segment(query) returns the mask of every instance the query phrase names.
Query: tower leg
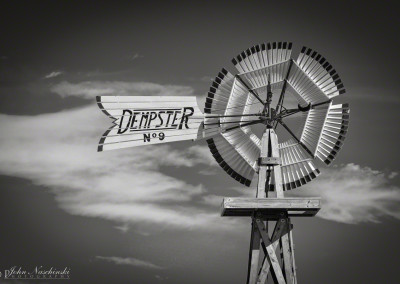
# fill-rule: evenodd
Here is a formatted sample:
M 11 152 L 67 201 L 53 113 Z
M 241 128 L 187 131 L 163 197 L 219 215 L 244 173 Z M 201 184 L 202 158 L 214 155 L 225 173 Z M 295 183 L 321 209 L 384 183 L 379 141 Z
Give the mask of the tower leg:
M 282 236 L 281 241 L 282 246 L 283 262 L 284 269 L 286 281 L 288 283 L 293 284 L 294 279 L 293 268 L 292 252 L 290 238 L 289 239 L 289 234 L 285 234 L 287 235 Z M 289 218 L 286 218 L 286 225 L 288 228 L 288 232 L 289 230 L 290 222 Z
M 278 219 L 271 240 L 268 235 L 268 222 L 258 216 L 253 216 L 249 256 L 248 274 L 247 283 L 252 284 L 258 283 L 263 284 L 267 282 L 270 273 L 275 283 L 282 284 L 282 283 L 293 284 L 297 283 L 294 259 L 293 244 L 293 239 L 291 233 L 291 224 L 286 212 Z M 282 176 L 280 164 L 279 151 L 277 136 L 273 129 L 267 129 L 263 135 L 261 143 L 261 152 L 259 164 L 259 171 L 257 193 L 257 198 L 264 198 L 269 196 L 268 191 L 274 189 L 274 194 L 278 198 L 284 198 L 282 183 Z M 283 263 L 281 268 L 279 259 L 276 254 L 277 247 L 282 254 L 282 259 Z M 264 256 L 260 262 L 260 248 L 263 248 Z
M 292 230 L 293 226 L 290 222 L 290 218 L 289 220 L 289 225 L 290 230 L 289 233 L 289 239 L 291 247 L 292 258 L 293 276 L 293 283 L 296 284 L 297 284 L 297 277 L 295 261 L 294 250 L 295 250 L 294 246 Z
M 252 219 L 252 225 L 251 234 L 250 245 L 249 256 L 248 271 L 248 275 L 247 284 L 255 284 L 257 280 L 258 276 L 260 251 L 260 235 L 259 235 L 257 226 L 253 217 Z

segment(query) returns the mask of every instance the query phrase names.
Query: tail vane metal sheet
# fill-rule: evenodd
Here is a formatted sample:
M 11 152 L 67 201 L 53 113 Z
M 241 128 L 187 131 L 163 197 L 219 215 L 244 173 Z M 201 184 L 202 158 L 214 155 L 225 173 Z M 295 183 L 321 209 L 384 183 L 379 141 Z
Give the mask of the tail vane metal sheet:
M 116 149 L 171 142 L 175 141 L 194 140 L 198 138 L 199 132 L 204 116 L 198 107 L 196 97 L 191 96 L 97 96 L 97 103 L 100 109 L 113 120 L 114 125 L 103 134 L 99 142 L 98 151 L 102 151 Z

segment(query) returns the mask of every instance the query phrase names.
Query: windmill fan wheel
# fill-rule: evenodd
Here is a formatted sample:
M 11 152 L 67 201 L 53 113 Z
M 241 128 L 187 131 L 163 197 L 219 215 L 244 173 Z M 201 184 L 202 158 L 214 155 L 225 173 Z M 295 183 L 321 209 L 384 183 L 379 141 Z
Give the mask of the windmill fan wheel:
M 334 160 L 342 146 L 347 132 L 349 117 L 349 104 L 332 104 L 335 97 L 345 93 L 343 84 L 335 69 L 323 56 L 310 48 L 303 47 L 296 60 L 292 59 L 292 43 L 284 42 L 275 42 L 256 45 L 242 52 L 231 60 L 238 73 L 233 74 L 223 68 L 213 81 L 207 96 L 205 106 L 204 133 L 211 153 L 222 168 L 233 178 L 246 186 L 250 186 L 254 175 L 257 171 L 260 152 L 260 139 L 252 129 L 252 125 L 259 124 L 269 128 L 282 127 L 290 136 L 289 140 L 279 143 L 279 149 L 283 181 L 283 189 L 287 190 L 302 186 L 316 178 L 320 172 L 315 165 L 316 157 L 328 165 Z M 304 121 L 300 137 L 295 136 L 295 132 L 285 122 L 288 117 L 302 112 Z M 286 107 L 287 95 L 296 100 L 297 108 Z M 255 112 L 253 105 L 259 104 L 261 109 Z M 271 103 L 273 97 L 278 100 L 275 104 Z

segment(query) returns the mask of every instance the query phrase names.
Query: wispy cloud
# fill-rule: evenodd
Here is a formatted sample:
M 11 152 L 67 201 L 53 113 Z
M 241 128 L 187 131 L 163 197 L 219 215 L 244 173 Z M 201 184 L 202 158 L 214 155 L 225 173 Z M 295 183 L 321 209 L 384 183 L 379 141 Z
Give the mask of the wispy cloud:
M 328 168 L 321 169 L 322 173 L 317 179 L 308 184 L 298 189 L 285 192 L 285 196 L 312 197 L 321 197 L 322 201 L 322 208 L 316 216 L 320 218 L 343 223 L 354 224 L 365 222 L 372 222 L 376 223 L 385 217 L 389 217 L 400 219 L 400 187 L 393 185 L 392 179 L 398 176 L 397 172 L 384 173 L 367 167 L 363 167 L 352 163 L 344 165 L 339 165 Z M 224 196 L 211 194 L 207 194 L 202 197 L 201 203 L 218 208 Z M 231 196 L 244 197 L 254 197 L 255 188 L 249 188 L 249 190 L 244 190 L 240 187 L 234 187 Z
M 119 226 L 115 226 L 114 228 L 122 232 L 123 233 L 127 233 L 129 229 L 129 225 L 126 223 L 124 224 L 123 224 Z
M 203 82 L 210 82 L 211 85 L 211 82 L 215 79 L 209 76 L 204 76 L 199 79 Z
M 322 218 L 339 222 L 354 224 L 364 222 L 379 222 L 380 218 L 385 216 L 389 216 L 400 219 L 400 188 L 390 184 L 390 179 L 396 177 L 395 172 L 387 175 L 379 171 L 353 164 L 348 164 L 324 169 L 316 181 L 312 182 L 308 185 L 292 192 L 291 195 L 312 196 L 321 196 L 323 201 L 321 211 L 316 215 Z
M 65 73 L 62 71 L 54 71 L 44 76 L 45 79 L 48 79 L 57 77 Z
M 367 87 L 363 87 L 361 88 L 356 88 L 352 90 L 351 99 L 357 100 L 360 101 L 369 101 L 371 102 L 384 104 L 391 103 L 396 103 L 396 104 L 400 103 L 400 97 L 396 90 L 388 88 Z
M 143 268 L 151 269 L 160 270 L 164 269 L 164 267 L 159 266 L 147 261 L 145 261 L 135 258 L 130 257 L 126 257 L 106 256 L 108 257 L 102 256 L 97 256 L 95 257 L 97 260 L 108 261 L 106 262 L 111 262 L 117 265 L 128 265 Z
M 58 113 L 33 116 L 0 115 L 0 131 L 9 134 L 0 136 L 0 172 L 7 175 L 31 179 L 36 184 L 50 187 L 56 195 L 56 199 L 62 208 L 71 213 L 86 216 L 98 217 L 121 222 L 154 222 L 184 227 L 199 226 L 207 226 L 216 215 L 190 206 L 190 200 L 205 193 L 205 188 L 200 184 L 194 185 L 160 172 L 161 166 L 190 167 L 201 164 L 210 165 L 209 155 L 203 155 L 202 146 L 195 145 L 181 151 L 172 149 L 168 145 L 156 147 L 138 148 L 100 153 L 96 153 L 96 145 L 101 134 L 109 121 L 94 105 Z
M 137 148 L 98 153 L 96 149 L 99 138 L 110 121 L 93 102 L 93 105 L 63 111 L 56 113 L 33 116 L 0 115 L 0 131 L 8 135 L 0 135 L 0 174 L 30 179 L 34 183 L 51 189 L 60 207 L 71 214 L 92 217 L 102 218 L 120 223 L 134 224 L 158 223 L 160 227 L 191 228 L 200 227 L 210 229 L 217 228 L 215 220 L 219 218 L 218 211 L 211 212 L 195 204 L 208 190 L 200 183 L 194 184 L 162 172 L 162 167 L 192 167 L 200 165 L 217 165 L 213 160 L 206 146 L 193 145 L 181 150 L 175 149 L 169 145 L 149 146 L 145 149 Z M 152 84 L 148 84 L 150 89 L 154 90 Z
M 144 56 L 138 53 L 135 53 L 129 57 L 129 60 L 133 61 L 140 58 L 143 58 Z
M 71 83 L 66 80 L 55 85 L 51 89 L 51 91 L 63 97 L 73 96 L 82 97 L 88 99 L 92 99 L 98 95 L 118 95 L 122 96 L 131 95 L 140 95 L 144 96 L 149 95 L 167 96 L 174 95 L 178 96 L 183 95 L 193 95 L 193 90 L 190 86 L 163 85 L 147 82 L 133 82 L 111 81 L 88 81 L 77 83 Z

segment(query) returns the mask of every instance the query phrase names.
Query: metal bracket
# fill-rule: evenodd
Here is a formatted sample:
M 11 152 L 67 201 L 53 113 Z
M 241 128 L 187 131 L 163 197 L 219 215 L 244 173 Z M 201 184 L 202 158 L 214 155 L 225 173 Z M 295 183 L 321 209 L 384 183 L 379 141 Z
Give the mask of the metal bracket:
M 258 160 L 258 165 L 260 166 L 264 166 L 264 165 L 268 166 L 279 165 L 281 164 L 281 160 L 280 157 L 260 157 Z

